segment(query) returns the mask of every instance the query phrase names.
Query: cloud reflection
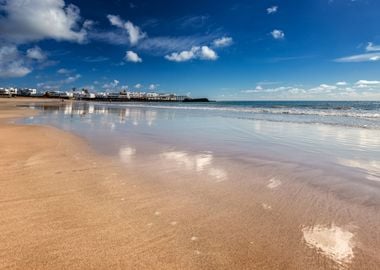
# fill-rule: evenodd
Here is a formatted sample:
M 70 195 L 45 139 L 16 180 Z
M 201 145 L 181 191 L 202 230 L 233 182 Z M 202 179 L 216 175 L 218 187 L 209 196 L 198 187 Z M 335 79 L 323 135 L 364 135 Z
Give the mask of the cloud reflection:
M 129 163 L 132 159 L 133 157 L 136 153 L 136 149 L 131 147 L 126 146 L 126 147 L 121 148 L 119 151 L 119 156 L 121 161 L 125 163 Z
M 338 159 L 338 163 L 345 166 L 359 169 L 363 171 L 367 174 L 366 178 L 369 180 L 374 181 L 379 181 L 380 183 L 380 161 L 372 160 L 362 160 L 342 159 Z
M 187 170 L 191 171 L 195 171 L 199 173 L 204 172 L 209 176 L 213 178 L 218 181 L 223 181 L 227 179 L 227 174 L 224 169 L 213 166 L 213 156 L 210 152 L 198 154 L 190 154 L 186 152 L 182 151 L 169 151 L 161 154 L 161 157 L 166 160 L 175 162 L 178 166 Z

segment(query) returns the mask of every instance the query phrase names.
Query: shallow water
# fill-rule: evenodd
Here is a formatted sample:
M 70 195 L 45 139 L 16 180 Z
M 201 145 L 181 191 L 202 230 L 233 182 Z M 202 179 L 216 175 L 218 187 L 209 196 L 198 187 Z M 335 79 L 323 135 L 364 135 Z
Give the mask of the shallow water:
M 275 121 L 253 117 L 247 118 L 244 112 L 223 110 L 193 109 L 201 105 L 110 103 L 65 102 L 61 105 L 34 105 L 41 113 L 37 116 L 22 120 L 23 123 L 52 125 L 79 135 L 86 139 L 98 152 L 115 158 L 122 162 L 130 176 L 142 181 L 161 186 L 171 194 L 180 187 L 187 201 L 202 201 L 201 207 L 212 208 L 211 220 L 203 218 L 192 222 L 206 231 L 212 222 L 233 222 L 236 230 L 235 238 L 244 231 L 239 242 L 247 238 L 260 255 L 264 246 L 268 249 L 262 259 L 269 254 L 277 254 L 301 268 L 313 262 L 313 268 L 336 269 L 350 265 L 355 269 L 369 269 L 380 265 L 377 255 L 380 249 L 380 129 L 367 127 L 302 121 Z M 222 232 L 216 236 L 225 239 L 226 235 Z M 154 215 L 160 217 L 161 211 L 155 210 Z M 293 249 L 285 248 L 290 242 Z M 216 241 L 215 246 L 219 246 L 223 243 Z M 297 260 L 294 254 L 302 254 Z M 236 250 L 244 250 L 240 245 Z M 221 252 L 221 247 L 214 252 Z
M 233 160 L 244 160 L 249 162 L 250 158 L 292 162 L 309 166 L 333 169 L 338 169 L 342 166 L 363 174 L 363 178 L 380 182 L 380 129 L 374 129 L 318 123 L 298 123 L 290 121 L 274 121 L 243 117 L 245 112 L 205 110 L 204 105 L 152 104 L 144 104 L 84 103 L 76 102 L 64 104 L 60 107 L 47 105 L 35 107 L 43 112 L 39 116 L 26 119 L 25 122 L 36 124 L 50 124 L 78 134 L 86 138 L 102 153 L 113 155 L 122 155 L 137 156 L 156 155 L 167 151 L 171 152 L 210 153 L 214 156 L 222 157 Z M 373 104 L 364 106 L 365 102 L 361 107 L 377 111 L 377 105 Z M 224 108 L 226 104 L 211 103 L 210 108 Z M 317 110 L 326 105 L 313 104 Z M 343 105 L 334 103 L 334 107 L 343 107 Z M 200 107 L 203 109 L 188 109 Z M 271 102 L 269 107 L 275 106 Z M 358 110 L 357 105 L 353 109 Z M 245 107 L 249 106 L 243 102 Z

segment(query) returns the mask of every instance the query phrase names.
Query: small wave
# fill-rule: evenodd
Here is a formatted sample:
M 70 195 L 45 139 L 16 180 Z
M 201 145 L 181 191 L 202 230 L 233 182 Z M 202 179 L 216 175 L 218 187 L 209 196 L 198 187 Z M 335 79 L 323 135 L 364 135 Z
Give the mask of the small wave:
M 306 115 L 327 116 L 331 116 L 352 117 L 357 118 L 380 119 L 380 111 L 370 111 L 353 109 L 349 107 L 339 107 L 332 109 L 306 109 L 282 107 L 263 108 L 249 107 L 232 107 L 222 106 L 218 107 L 214 106 L 192 106 L 158 105 L 134 104 L 125 104 L 125 106 L 130 107 L 139 107 L 161 109 L 169 109 L 192 110 L 197 110 L 218 111 L 249 113 L 279 114 L 298 115 Z

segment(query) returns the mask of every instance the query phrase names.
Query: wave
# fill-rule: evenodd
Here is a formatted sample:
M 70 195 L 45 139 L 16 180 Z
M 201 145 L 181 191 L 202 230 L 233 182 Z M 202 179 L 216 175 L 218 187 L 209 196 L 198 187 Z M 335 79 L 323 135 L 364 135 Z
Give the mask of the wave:
M 327 116 L 350 117 L 354 118 L 375 119 L 380 119 L 380 110 L 373 110 L 373 111 L 353 109 L 350 107 L 339 107 L 332 109 L 323 109 L 301 108 L 291 108 L 282 106 L 280 107 L 265 108 L 249 107 L 207 106 L 186 106 L 164 105 L 133 104 L 119 104 L 128 107 L 150 108 L 159 109 L 166 109 L 189 110 L 202 110 L 211 111 L 244 113 L 265 114 L 293 115 Z

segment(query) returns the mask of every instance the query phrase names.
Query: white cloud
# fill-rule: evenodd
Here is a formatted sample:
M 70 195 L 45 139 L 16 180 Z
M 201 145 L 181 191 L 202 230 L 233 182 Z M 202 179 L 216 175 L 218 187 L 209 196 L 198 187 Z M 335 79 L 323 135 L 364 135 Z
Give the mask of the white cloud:
M 348 85 L 348 83 L 344 81 L 340 81 L 335 84 L 338 86 L 344 86 Z
M 380 59 L 380 52 L 376 52 L 378 53 L 368 53 L 355 55 L 339 58 L 338 58 L 333 61 L 338 62 L 370 62 L 379 61 Z
M 40 47 L 36 46 L 27 50 L 27 57 L 31 59 L 39 61 L 43 61 L 47 59 L 47 58 L 46 54 L 42 51 Z
M 174 52 L 169 55 L 166 55 L 165 58 L 170 61 L 181 62 L 188 61 L 192 59 L 196 58 L 196 54 L 200 49 L 200 47 L 198 46 L 193 46 L 190 50 L 186 51 L 187 50 L 177 53 L 179 52 Z
M 139 83 L 134 86 L 137 90 L 138 89 L 142 88 L 142 84 Z
M 24 58 L 20 53 L 15 45 L 7 45 L 9 46 L 4 46 L 0 47 L 0 77 L 10 78 L 11 77 L 22 77 L 28 74 L 33 70 L 27 66 Z
M 153 91 L 157 89 L 159 85 L 157 84 L 150 84 L 148 88 L 149 90 Z
M 320 84 L 319 86 L 309 89 L 310 92 L 315 93 L 328 93 L 332 91 L 332 90 L 336 90 L 337 88 L 337 86 L 333 85 L 324 84 Z
M 0 3 L 0 9 L 5 15 L 0 18 L 0 36 L 3 41 L 17 43 L 23 43 L 45 39 L 66 40 L 78 42 L 85 42 L 87 31 L 82 27 L 79 31 L 80 12 L 79 8 L 72 4 L 66 5 L 63 0 L 2 0 Z
M 82 77 L 81 76 L 80 74 L 74 74 L 76 75 L 69 76 L 64 79 L 55 81 L 50 81 L 38 83 L 37 86 L 41 88 L 48 89 L 60 89 L 63 85 L 70 84 L 71 84 L 75 82 Z
M 283 31 L 281 30 L 275 29 L 270 33 L 274 39 L 284 39 L 285 35 Z
M 226 47 L 232 45 L 233 41 L 234 40 L 230 37 L 224 37 L 216 39 L 213 42 L 213 46 L 216 47 Z
M 267 8 L 267 13 L 269 14 L 273 14 L 277 12 L 278 10 L 278 6 L 273 6 L 269 8 Z
M 371 42 L 369 42 L 366 48 L 366 51 L 371 52 L 376 51 L 380 51 L 380 45 L 375 45 Z
M 258 93 L 262 91 L 263 91 L 263 87 L 259 85 L 254 89 L 249 89 L 240 91 L 243 93 Z
M 215 60 L 219 57 L 218 56 L 215 51 L 210 48 L 207 46 L 202 46 L 201 48 L 200 57 L 201 59 L 210 60 Z
M 190 60 L 195 59 L 212 60 L 216 60 L 218 57 L 215 51 L 210 48 L 207 46 L 203 46 L 201 47 L 197 46 L 193 46 L 190 50 L 186 50 L 181 52 L 175 52 L 165 56 L 166 59 L 170 61 L 181 62 L 189 61 Z
M 260 99 L 283 100 L 361 100 L 378 100 L 380 97 L 380 81 L 359 80 L 351 86 L 348 86 L 348 83 L 337 85 L 321 84 L 315 87 L 306 87 L 297 85 L 289 86 L 270 87 L 266 88 L 259 85 L 252 89 L 242 90 L 240 91 L 240 95 L 235 96 L 236 99 Z
M 103 87 L 104 88 L 109 89 L 116 88 L 119 84 L 120 82 L 119 81 L 115 79 L 115 80 L 112 81 L 112 82 L 104 84 Z
M 215 34 L 208 34 L 206 35 L 177 36 L 176 37 L 166 36 L 153 37 L 142 39 L 137 46 L 139 50 L 144 50 L 157 55 L 168 54 L 174 51 L 174 52 L 187 50 L 192 47 L 199 46 L 199 44 L 210 44 L 215 40 L 216 36 Z
M 142 60 L 138 55 L 138 54 L 132 51 L 127 51 L 125 56 L 124 59 L 129 62 L 133 62 L 135 63 L 142 62 Z
M 72 83 L 76 81 L 80 78 L 81 78 L 81 75 L 79 74 L 75 74 L 77 75 L 67 77 L 67 78 L 59 82 L 62 84 L 68 84 Z
M 131 45 L 136 45 L 139 41 L 145 37 L 146 37 L 146 33 L 142 32 L 140 28 L 129 21 L 126 22 L 123 20 L 117 15 L 107 15 L 107 17 L 112 25 L 113 25 L 119 28 L 126 30 L 128 34 L 129 41 Z
M 65 69 L 66 68 L 62 68 L 58 70 L 57 69 L 57 73 L 67 75 L 65 74 L 69 74 L 73 72 L 73 70 Z
M 380 81 L 376 81 L 376 80 L 374 81 L 364 80 L 360 80 L 358 81 L 354 84 L 359 85 L 379 85 L 380 83 Z

